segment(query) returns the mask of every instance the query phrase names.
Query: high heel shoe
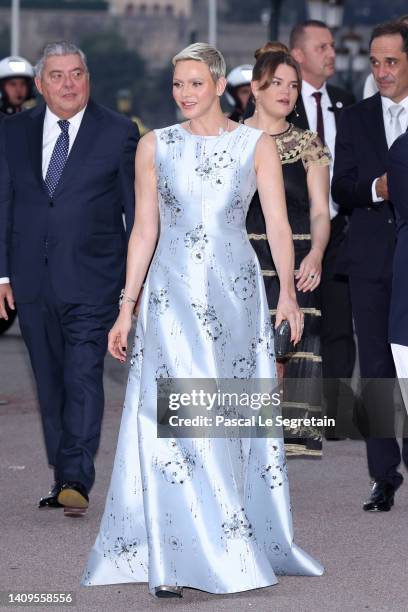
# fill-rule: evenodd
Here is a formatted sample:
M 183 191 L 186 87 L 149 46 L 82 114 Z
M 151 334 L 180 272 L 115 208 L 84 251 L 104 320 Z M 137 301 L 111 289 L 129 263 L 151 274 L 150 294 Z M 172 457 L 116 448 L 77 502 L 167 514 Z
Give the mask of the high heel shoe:
M 155 596 L 159 598 L 183 598 L 183 587 L 175 586 L 162 585 L 155 588 Z

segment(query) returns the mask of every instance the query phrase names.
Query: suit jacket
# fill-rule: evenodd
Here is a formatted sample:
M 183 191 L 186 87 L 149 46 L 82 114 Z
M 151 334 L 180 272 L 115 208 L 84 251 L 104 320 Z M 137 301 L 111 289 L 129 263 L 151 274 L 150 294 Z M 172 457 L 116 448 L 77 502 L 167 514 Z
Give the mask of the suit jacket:
M 389 332 L 390 342 L 408 346 L 408 276 L 407 272 L 408 254 L 408 132 L 398 138 L 389 150 L 388 163 L 387 169 L 389 194 L 395 208 L 397 223 L 397 241 L 393 265 L 392 297 L 391 302 Z
M 337 215 L 331 225 L 330 239 L 325 252 L 323 263 L 322 280 L 330 280 L 336 277 L 337 273 L 337 260 L 338 252 L 344 240 L 347 228 L 347 212 L 340 206 Z M 354 96 L 345 90 L 339 87 L 327 84 L 327 92 L 330 99 L 337 129 L 338 127 L 340 116 L 344 108 L 353 104 L 355 100 Z M 300 95 L 296 104 L 296 110 L 290 115 L 289 120 L 297 126 L 303 129 L 310 129 L 302 96 Z
M 45 106 L 41 106 L 0 121 L 0 277 L 9 275 L 17 303 L 34 301 L 40 292 L 43 275 L 48 271 L 56 294 L 62 301 L 70 303 L 103 304 L 115 303 L 124 280 L 127 241 L 121 212 L 125 212 L 127 229 L 130 233 L 134 218 L 134 158 L 139 135 L 137 127 L 128 119 L 89 100 L 78 133 L 53 196 L 49 196 L 42 177 L 42 143 Z
M 337 129 L 338 127 L 339 118 L 343 109 L 344 108 L 355 103 L 355 99 L 354 96 L 345 90 L 339 87 L 327 84 L 327 92 L 331 101 Z M 310 129 L 302 96 L 300 95 L 296 104 L 297 115 L 294 110 L 288 118 L 294 125 L 303 129 Z
M 392 263 L 395 245 L 395 227 L 393 207 L 390 201 L 375 204 L 372 200 L 372 184 L 375 179 L 385 173 L 387 168 L 388 148 L 386 139 L 380 94 L 376 94 L 372 97 L 364 100 L 351 107 L 345 109 L 340 118 L 336 141 L 334 172 L 332 183 L 332 195 L 334 200 L 351 213 L 349 228 L 338 259 L 338 270 L 343 273 L 370 279 L 383 279 L 391 277 Z

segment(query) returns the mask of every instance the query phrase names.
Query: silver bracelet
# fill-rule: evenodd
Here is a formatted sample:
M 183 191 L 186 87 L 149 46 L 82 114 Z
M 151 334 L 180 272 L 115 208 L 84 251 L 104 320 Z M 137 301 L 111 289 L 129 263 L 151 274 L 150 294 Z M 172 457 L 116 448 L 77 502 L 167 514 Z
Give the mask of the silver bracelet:
M 119 301 L 119 309 L 120 309 L 123 303 L 131 303 L 136 304 L 137 302 L 137 300 L 125 295 L 125 291 L 126 290 L 122 289 L 120 294 Z

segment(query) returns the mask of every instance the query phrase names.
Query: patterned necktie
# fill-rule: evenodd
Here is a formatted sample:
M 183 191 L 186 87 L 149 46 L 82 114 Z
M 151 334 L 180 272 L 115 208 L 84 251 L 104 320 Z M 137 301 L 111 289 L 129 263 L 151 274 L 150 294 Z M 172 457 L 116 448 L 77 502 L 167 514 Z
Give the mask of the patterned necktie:
M 389 107 L 390 120 L 389 127 L 390 125 L 389 134 L 387 138 L 389 148 L 393 143 L 403 132 L 400 120 L 401 113 L 404 111 L 404 107 L 398 104 L 395 104 Z
M 68 156 L 69 148 L 69 121 L 65 120 L 59 120 L 58 122 L 61 132 L 56 141 L 51 157 L 45 179 L 46 186 L 51 197 L 52 197 L 61 176 Z
M 323 120 L 323 116 L 321 104 L 322 92 L 315 92 L 311 95 L 315 98 L 316 103 L 317 117 L 317 132 L 323 144 L 325 143 L 324 124 Z

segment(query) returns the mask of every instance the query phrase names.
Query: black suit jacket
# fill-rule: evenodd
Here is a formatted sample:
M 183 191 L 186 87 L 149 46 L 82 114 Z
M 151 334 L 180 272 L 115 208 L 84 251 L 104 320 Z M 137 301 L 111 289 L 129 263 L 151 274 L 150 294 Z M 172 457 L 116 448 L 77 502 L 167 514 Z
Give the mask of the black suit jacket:
M 9 276 L 17 303 L 34 301 L 39 293 L 43 275 L 48 269 L 55 292 L 60 299 L 69 303 L 105 304 L 115 302 L 123 285 L 127 244 L 122 214 L 125 210 L 127 230 L 132 228 L 134 216 L 134 158 L 139 135 L 137 127 L 127 118 L 90 101 L 87 106 L 77 135 L 52 199 L 47 192 L 42 175 L 42 142 L 45 105 L 0 121 L 0 277 Z
M 337 128 L 342 109 L 355 103 L 355 99 L 354 96 L 345 90 L 339 87 L 327 84 L 327 92 L 332 104 L 331 108 L 333 111 L 336 123 Z M 292 112 L 288 119 L 295 125 L 303 129 L 310 129 L 303 101 L 302 95 L 300 95 L 296 104 L 296 111 Z
M 356 276 L 373 279 L 390 278 L 395 244 L 395 227 L 393 207 L 389 200 L 375 205 L 372 200 L 372 185 L 374 180 L 386 172 L 388 153 L 380 95 L 376 94 L 372 97 L 362 101 L 351 107 L 345 109 L 340 118 L 336 141 L 334 172 L 332 187 L 332 198 L 351 213 L 349 229 L 338 262 L 339 271 Z
M 322 280 L 330 280 L 334 278 L 338 272 L 337 267 L 337 262 L 338 252 L 344 240 L 347 228 L 347 212 L 340 206 L 335 220 L 331 225 L 331 232 L 329 242 L 325 252 Z M 345 90 L 339 87 L 327 84 L 327 92 L 330 99 L 337 129 L 339 122 L 340 116 L 344 108 L 351 105 L 355 102 L 354 96 Z M 300 95 L 296 104 L 296 110 L 290 115 L 289 120 L 297 126 L 303 129 L 310 129 L 302 96 Z
M 397 222 L 397 242 L 393 265 L 392 297 L 391 301 L 389 335 L 390 342 L 408 346 L 408 276 L 407 272 L 408 254 L 408 132 L 398 138 L 390 149 L 388 161 L 388 184 L 390 197 L 395 207 Z

